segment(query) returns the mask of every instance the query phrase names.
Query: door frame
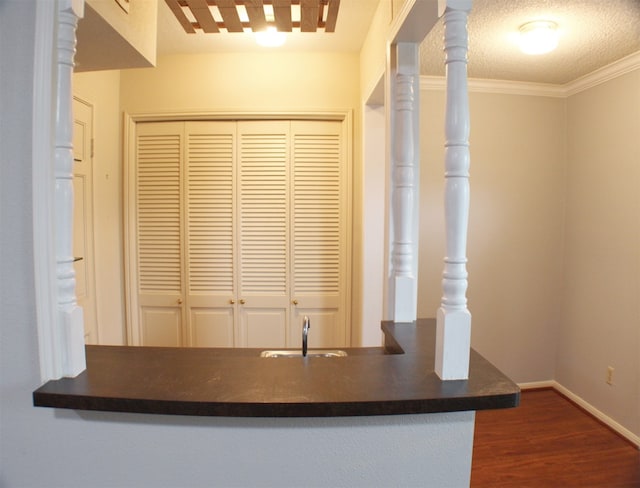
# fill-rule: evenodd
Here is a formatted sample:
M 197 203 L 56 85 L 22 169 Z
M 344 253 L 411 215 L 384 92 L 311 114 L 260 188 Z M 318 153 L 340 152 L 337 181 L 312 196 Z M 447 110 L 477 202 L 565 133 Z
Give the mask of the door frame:
M 82 222 L 74 221 L 73 230 L 75 239 L 75 232 L 78 232 L 78 226 L 82 224 L 86 239 L 85 246 L 87 252 L 81 257 L 86 267 L 85 280 L 86 293 L 89 300 L 93 300 L 93 307 L 82 306 L 85 330 L 85 343 L 87 335 L 86 329 L 89 322 L 91 338 L 89 344 L 100 344 L 100 332 L 98 306 L 98 298 L 96 290 L 95 233 L 95 203 L 94 192 L 95 184 L 94 157 L 95 131 L 94 127 L 95 115 L 93 103 L 75 95 L 72 102 L 84 105 L 90 110 L 89 133 L 89 154 L 84 156 L 89 160 L 89 165 L 91 170 L 86 182 L 90 187 L 90 195 L 87 201 L 84 210 L 89 213 L 89 218 Z M 75 179 L 76 148 L 74 144 L 73 164 L 74 181 Z M 74 109 L 73 116 L 74 129 L 78 113 Z M 74 190 L 74 199 L 77 197 Z
M 124 113 L 123 167 L 123 215 L 125 298 L 126 339 L 128 345 L 141 345 L 141 332 L 137 316 L 139 307 L 136 291 L 138 287 L 136 224 L 135 214 L 136 200 L 135 178 L 131 178 L 132 169 L 136 160 L 136 132 L 137 124 L 147 122 L 196 121 L 288 120 L 321 120 L 342 122 L 345 136 L 346 172 L 346 198 L 348 203 L 345 215 L 347 220 L 346 230 L 345 283 L 345 343 L 350 345 L 353 326 L 351 322 L 353 305 L 352 301 L 353 247 L 353 196 L 354 192 L 353 143 L 353 110 L 348 109 L 332 111 L 319 111 L 315 110 L 303 111 L 298 110 L 271 112 L 224 111 L 202 112 L 178 112 L 146 114 L 136 114 Z

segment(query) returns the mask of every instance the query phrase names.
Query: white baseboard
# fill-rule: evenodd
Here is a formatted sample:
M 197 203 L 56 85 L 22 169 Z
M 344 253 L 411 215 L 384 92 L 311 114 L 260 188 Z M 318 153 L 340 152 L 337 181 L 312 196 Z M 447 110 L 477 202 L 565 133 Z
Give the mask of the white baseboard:
M 546 381 L 531 382 L 523 383 L 519 383 L 518 386 L 523 390 L 535 389 L 550 388 L 555 388 L 556 382 L 552 380 Z
M 545 388 L 553 388 L 579 406 L 587 412 L 633 444 L 640 449 L 640 437 L 627 429 L 577 395 L 572 392 L 554 380 L 531 382 L 517 384 L 523 390 Z

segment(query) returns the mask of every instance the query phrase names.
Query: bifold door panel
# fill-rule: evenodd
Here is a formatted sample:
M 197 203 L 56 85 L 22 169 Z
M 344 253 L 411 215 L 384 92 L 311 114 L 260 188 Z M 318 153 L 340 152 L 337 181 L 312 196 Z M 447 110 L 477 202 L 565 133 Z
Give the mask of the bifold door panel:
M 313 324 L 309 343 L 314 347 L 348 346 L 345 291 L 348 278 L 347 216 L 348 204 L 343 121 L 271 121 L 148 122 L 136 124 L 136 160 L 129 177 L 135 179 L 135 208 L 128 213 L 135 227 L 136 245 L 130 247 L 136 255 L 127 261 L 136 265 L 137 271 L 130 269 L 130 304 L 138 309 L 132 316 L 132 342 L 144 345 L 222 347 L 298 347 L 303 315 L 310 316 Z

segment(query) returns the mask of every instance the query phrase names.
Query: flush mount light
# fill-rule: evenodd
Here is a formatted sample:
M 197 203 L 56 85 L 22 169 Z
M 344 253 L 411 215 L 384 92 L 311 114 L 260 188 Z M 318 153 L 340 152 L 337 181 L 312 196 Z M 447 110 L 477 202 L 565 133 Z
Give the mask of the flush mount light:
M 280 46 L 284 44 L 287 35 L 283 32 L 279 32 L 275 27 L 269 27 L 265 30 L 260 32 L 255 33 L 256 42 L 261 46 L 266 47 L 276 47 Z
M 519 29 L 520 33 L 520 48 L 525 54 L 535 55 L 547 53 L 555 49 L 558 44 L 558 38 L 557 23 L 550 21 L 534 21 L 523 24 Z

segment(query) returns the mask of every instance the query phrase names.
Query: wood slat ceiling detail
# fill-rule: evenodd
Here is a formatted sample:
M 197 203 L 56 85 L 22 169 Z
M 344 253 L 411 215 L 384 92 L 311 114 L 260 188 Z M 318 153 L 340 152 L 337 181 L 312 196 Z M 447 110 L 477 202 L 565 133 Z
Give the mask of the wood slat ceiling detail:
M 264 31 L 268 27 L 274 27 L 281 32 L 291 32 L 295 29 L 305 32 L 316 32 L 320 30 L 327 32 L 335 32 L 340 0 L 164 0 L 167 4 L 186 33 L 191 34 L 201 30 L 205 33 L 220 33 L 222 28 L 228 32 L 244 32 L 245 27 L 254 32 Z M 243 21 L 238 10 L 240 6 L 244 6 L 248 19 Z M 299 6 L 300 20 L 295 20 L 292 11 L 294 6 Z M 274 15 L 266 16 L 265 5 L 270 5 Z M 216 20 L 212 12 L 212 8 L 217 8 L 221 20 Z

